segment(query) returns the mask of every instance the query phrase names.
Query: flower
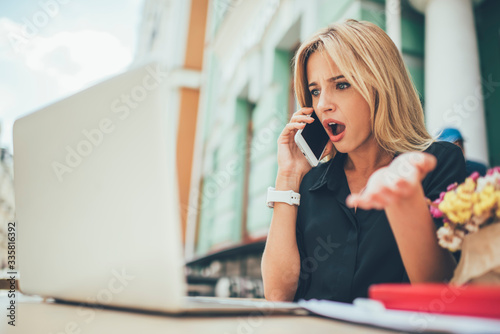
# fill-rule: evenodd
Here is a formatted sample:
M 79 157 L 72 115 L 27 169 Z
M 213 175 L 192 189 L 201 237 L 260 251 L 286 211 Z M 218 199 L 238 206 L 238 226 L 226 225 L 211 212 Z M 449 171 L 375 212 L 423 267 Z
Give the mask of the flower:
M 430 203 L 430 212 L 433 218 L 443 218 L 444 225 L 437 232 L 439 243 L 442 247 L 447 248 L 451 251 L 455 251 L 460 249 L 464 237 L 468 234 L 476 232 L 481 228 L 486 225 L 500 221 L 500 167 L 494 167 L 488 171 L 486 176 L 482 177 L 476 172 L 473 173 L 461 184 L 454 183 L 447 187 L 447 191 L 441 193 L 438 199 Z
M 464 232 L 460 230 L 455 230 L 451 228 L 449 224 L 445 224 L 444 226 L 439 228 L 437 232 L 438 237 L 439 241 L 439 245 L 444 248 L 448 248 L 450 251 L 454 252 L 460 249 L 461 244 L 464 236 Z

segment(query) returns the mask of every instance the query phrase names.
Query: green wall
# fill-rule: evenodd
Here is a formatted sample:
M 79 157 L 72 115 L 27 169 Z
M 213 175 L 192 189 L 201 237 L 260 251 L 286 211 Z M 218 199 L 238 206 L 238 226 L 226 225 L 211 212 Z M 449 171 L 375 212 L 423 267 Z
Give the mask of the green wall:
M 275 184 L 275 179 L 277 172 L 276 158 L 277 154 L 277 139 L 288 119 L 289 101 L 289 85 L 291 78 L 291 63 L 292 53 L 285 50 L 275 50 L 274 54 L 272 83 L 270 89 L 266 89 L 260 102 L 256 107 L 253 116 L 254 132 L 252 138 L 250 161 L 249 194 L 247 221 L 247 230 L 250 235 L 257 236 L 268 229 L 272 216 L 272 211 L 266 208 L 267 188 Z
M 352 0 L 338 0 L 334 1 L 328 0 L 320 0 L 317 7 L 321 10 L 318 10 L 318 23 L 317 30 L 339 20 L 345 12 L 354 1 Z M 358 13 L 357 17 L 350 17 L 356 19 L 360 19 L 360 13 Z
M 267 188 L 275 183 L 277 168 L 276 158 L 277 150 L 276 141 L 284 125 L 289 121 L 289 105 L 292 51 L 276 49 L 272 51 L 272 76 L 271 83 L 261 88 L 262 92 L 256 104 L 250 104 L 246 99 L 228 96 L 229 89 L 221 84 L 220 76 L 222 64 L 218 64 L 216 57 L 209 54 L 207 81 L 206 111 L 203 116 L 203 134 L 205 151 L 204 166 L 204 174 L 200 192 L 202 197 L 197 240 L 196 255 L 203 255 L 220 248 L 241 244 L 244 232 L 242 226 L 245 218 L 248 235 L 256 237 L 264 235 L 271 221 L 272 211 L 265 207 Z M 410 59 L 407 65 L 413 81 L 422 98 L 424 97 L 424 16 L 405 5 L 402 9 L 402 52 L 406 59 Z M 317 28 L 321 28 L 340 19 L 355 1 L 352 0 L 319 0 Z M 384 0 L 366 0 L 357 12 L 352 13 L 352 18 L 371 21 L 385 29 L 385 14 L 383 8 Z M 229 117 L 230 121 L 214 124 L 218 108 L 218 102 L 222 99 L 231 99 L 233 116 Z M 489 64 L 498 64 L 498 49 L 495 54 L 488 53 L 484 56 Z M 493 104 L 487 110 L 497 110 L 500 103 L 497 95 L 486 102 Z M 493 14 L 484 13 L 485 23 L 480 24 L 496 25 Z M 484 41 L 480 40 L 480 46 L 495 40 L 493 35 L 484 36 Z M 248 175 L 248 194 L 246 203 L 243 194 L 245 187 L 245 175 Z M 247 136 L 250 123 L 252 129 L 250 146 L 247 150 Z M 225 181 L 224 172 L 228 172 L 228 166 L 233 166 L 229 179 Z M 499 80 L 500 70 L 497 66 L 494 75 Z M 215 144 L 213 136 L 222 133 Z M 264 66 L 250 70 L 262 71 Z M 244 208 L 245 204 L 247 208 L 244 218 Z M 491 117 L 500 117 L 498 113 Z M 492 147 L 490 134 L 490 151 Z M 247 171 L 247 154 L 249 162 Z M 493 68 L 488 64 L 489 71 Z M 486 1 L 484 7 L 490 2 Z
M 235 115 L 233 124 L 224 125 L 219 131 L 223 134 L 223 141 L 212 154 L 212 166 L 209 166 L 210 172 L 203 177 L 202 188 L 201 214 L 199 221 L 198 240 L 196 250 L 196 254 L 200 255 L 205 254 L 213 249 L 237 245 L 241 239 L 242 232 L 241 225 L 243 210 L 243 196 L 245 168 L 245 160 L 247 152 L 245 142 L 250 114 L 249 105 L 245 100 L 237 99 L 234 106 Z M 206 159 L 205 163 L 211 160 Z
M 490 165 L 495 166 L 500 165 L 500 132 L 497 127 L 500 125 L 500 1 L 488 0 L 476 7 L 476 18 L 477 34 L 480 58 L 481 69 L 481 73 L 483 80 L 483 89 L 486 125 Z

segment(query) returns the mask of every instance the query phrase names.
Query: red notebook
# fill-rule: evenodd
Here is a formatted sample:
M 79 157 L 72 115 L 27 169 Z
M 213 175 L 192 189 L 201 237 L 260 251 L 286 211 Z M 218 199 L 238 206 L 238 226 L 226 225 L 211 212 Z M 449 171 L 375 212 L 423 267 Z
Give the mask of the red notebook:
M 369 297 L 383 303 L 387 309 L 403 310 L 444 314 L 474 316 L 500 319 L 500 286 L 467 285 L 463 286 L 458 286 L 443 284 L 374 284 L 369 289 Z

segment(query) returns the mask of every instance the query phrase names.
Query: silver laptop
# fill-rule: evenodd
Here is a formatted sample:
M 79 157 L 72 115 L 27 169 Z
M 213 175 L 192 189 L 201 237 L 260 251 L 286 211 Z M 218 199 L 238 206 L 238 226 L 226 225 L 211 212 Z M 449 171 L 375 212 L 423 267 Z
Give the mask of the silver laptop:
M 200 312 L 302 312 L 297 304 L 234 299 L 188 298 L 181 239 L 176 170 L 176 133 L 177 117 L 169 110 L 163 98 L 167 93 L 168 78 L 164 78 L 158 65 L 153 63 L 124 73 L 17 120 L 14 125 L 14 153 L 15 191 L 18 231 L 18 260 L 21 292 L 68 302 L 98 304 L 116 307 L 173 313 Z

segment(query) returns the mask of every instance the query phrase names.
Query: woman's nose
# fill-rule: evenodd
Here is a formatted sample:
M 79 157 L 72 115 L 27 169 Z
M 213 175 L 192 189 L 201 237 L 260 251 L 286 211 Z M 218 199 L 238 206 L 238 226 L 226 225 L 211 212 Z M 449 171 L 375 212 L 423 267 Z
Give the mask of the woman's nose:
M 321 94 L 320 93 L 319 101 L 318 99 L 317 109 L 322 112 L 327 111 L 333 111 L 335 108 L 333 97 L 331 94 L 325 92 Z

